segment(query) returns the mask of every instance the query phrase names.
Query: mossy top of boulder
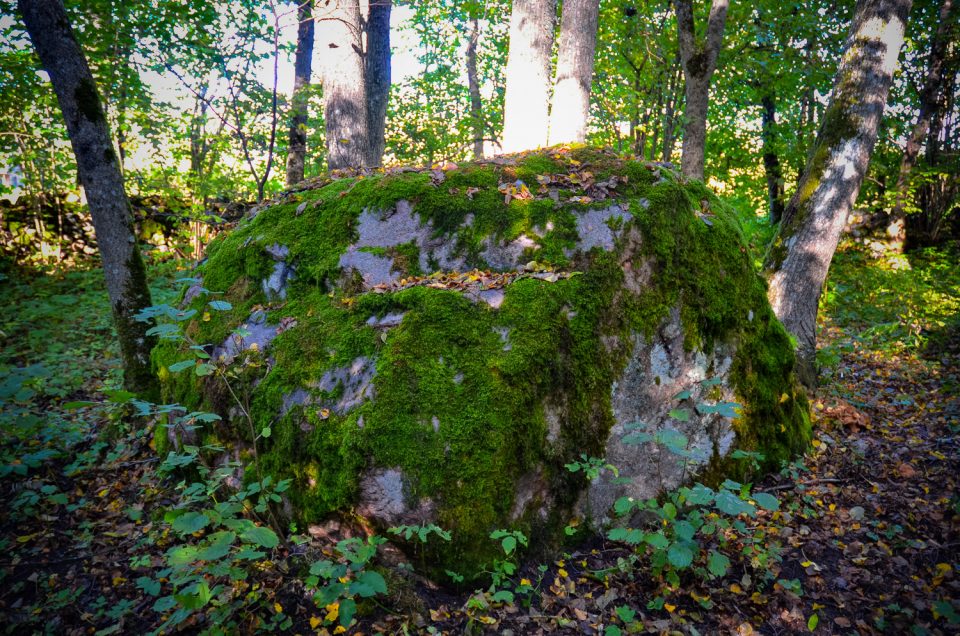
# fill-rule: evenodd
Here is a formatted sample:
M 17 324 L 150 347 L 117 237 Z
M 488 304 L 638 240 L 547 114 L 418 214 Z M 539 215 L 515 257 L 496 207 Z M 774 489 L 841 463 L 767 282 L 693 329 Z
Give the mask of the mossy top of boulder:
M 427 170 L 398 169 L 315 184 L 270 203 L 211 244 L 199 272 L 203 282 L 186 291 L 182 304 L 198 311 L 185 333 L 232 370 L 233 388 L 258 426 L 271 428 L 272 436 L 257 441 L 263 472 L 294 479 L 289 498 L 295 515 L 310 523 L 332 513 L 353 513 L 390 524 L 436 523 L 453 531 L 453 542 L 430 544 L 422 555 L 432 566 L 476 573 L 497 554 L 489 532 L 511 525 L 550 543 L 582 505 L 583 479 L 562 467 L 582 454 L 603 456 L 617 420 L 610 398 L 626 372 L 634 383 L 681 383 L 690 381 L 652 363 L 636 365 L 637 343 L 674 342 L 674 357 L 702 351 L 702 375 L 721 365 L 726 387 L 744 409 L 733 425 L 737 447 L 761 451 L 771 466 L 805 447 L 810 437 L 805 402 L 792 376 L 794 358 L 788 337 L 769 309 L 763 283 L 751 265 L 735 215 L 700 183 L 683 184 L 668 166 L 622 159 L 601 149 L 563 148 Z M 154 352 L 167 400 L 224 414 L 225 422 L 202 434 L 251 460 L 249 426 L 235 425 L 235 404 L 218 379 L 168 371 L 187 352 L 183 342 L 165 341 Z M 714 446 L 708 471 L 733 471 Z M 711 357 L 720 344 L 731 354 L 722 365 Z M 227 300 L 231 309 L 216 312 L 212 300 Z

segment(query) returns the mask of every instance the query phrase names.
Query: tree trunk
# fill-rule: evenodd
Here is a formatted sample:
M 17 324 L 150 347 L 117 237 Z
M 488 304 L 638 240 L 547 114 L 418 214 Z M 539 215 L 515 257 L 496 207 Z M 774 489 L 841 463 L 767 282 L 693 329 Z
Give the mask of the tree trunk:
M 298 9 L 298 28 L 295 58 L 295 75 L 293 91 L 286 172 L 286 185 L 291 186 L 304 180 L 307 137 L 308 105 L 309 99 L 308 88 L 311 82 L 312 62 L 315 30 L 312 12 L 313 0 L 303 0 Z
M 151 325 L 133 318 L 140 310 L 152 304 L 144 267 L 133 230 L 130 205 L 125 192 L 117 156 L 112 143 L 106 119 L 90 69 L 71 28 L 61 0 L 19 0 L 18 7 L 40 60 L 48 73 L 62 111 L 93 221 L 124 365 L 124 387 L 149 399 L 156 396 L 156 379 L 151 370 L 150 352 L 155 340 L 145 334 Z
M 888 236 L 902 248 L 906 239 L 905 216 L 904 211 L 910 174 L 915 166 L 922 146 L 933 118 L 941 102 L 938 98 L 942 90 L 944 81 L 944 63 L 951 32 L 956 30 L 954 22 L 957 17 L 950 12 L 954 9 L 953 0 L 943 0 L 940 10 L 938 27 L 932 38 L 927 74 L 920 92 L 920 107 L 916 122 L 905 147 L 895 188 L 896 194 L 895 204 L 890 214 L 890 223 L 887 229 Z
M 479 18 L 475 15 L 471 15 L 468 20 L 466 56 L 466 67 L 470 100 L 470 117 L 473 136 L 473 159 L 483 159 L 484 149 L 484 121 L 478 71 L 477 49 L 479 38 Z
M 549 144 L 570 143 L 580 143 L 585 142 L 597 37 L 599 6 L 599 0 L 564 0 L 562 7 L 559 53 L 550 114 L 549 135 Z
M 370 0 L 368 17 L 366 24 L 365 83 L 367 98 L 367 109 L 369 145 L 366 166 L 381 166 L 385 147 L 385 124 L 391 81 L 390 16 L 392 8 L 392 0 Z
M 676 116 L 677 102 L 679 98 L 678 91 L 679 80 L 683 70 L 678 67 L 676 72 L 671 74 L 670 83 L 668 86 L 668 96 L 663 121 L 663 134 L 664 136 L 661 156 L 661 160 L 666 163 L 671 162 L 675 140 Z
M 703 179 L 704 174 L 706 131 L 710 80 L 716 67 L 718 55 L 721 47 L 729 0 L 713 0 L 709 16 L 705 42 L 697 42 L 693 13 L 692 0 L 674 0 L 678 25 L 679 46 L 685 79 L 685 123 L 682 148 L 681 169 L 683 176 L 692 179 Z
M 322 5 L 315 5 L 317 33 L 323 92 L 328 169 L 355 168 L 365 165 L 369 151 L 368 117 L 362 52 L 359 4 L 355 1 L 345 0 L 324 0 Z
M 816 319 L 819 300 L 829 267 L 848 214 L 856 201 L 876 139 L 912 0 L 859 0 L 832 91 L 815 144 L 795 193 L 785 211 L 778 234 L 767 255 L 764 268 L 769 280 L 769 296 L 773 310 L 797 341 L 798 377 L 809 387 L 815 386 Z
M 511 14 L 504 111 L 503 152 L 516 152 L 546 146 L 548 142 L 549 108 L 551 80 L 551 58 L 554 39 L 555 13 L 555 0 L 514 0 Z
M 779 223 L 783 215 L 784 207 L 784 182 L 778 156 L 775 149 L 774 138 L 775 134 L 774 127 L 776 123 L 776 109 L 774 95 L 767 94 L 762 97 L 761 102 L 763 108 L 761 137 L 763 146 L 763 159 L 768 192 L 768 198 L 769 216 L 771 224 Z

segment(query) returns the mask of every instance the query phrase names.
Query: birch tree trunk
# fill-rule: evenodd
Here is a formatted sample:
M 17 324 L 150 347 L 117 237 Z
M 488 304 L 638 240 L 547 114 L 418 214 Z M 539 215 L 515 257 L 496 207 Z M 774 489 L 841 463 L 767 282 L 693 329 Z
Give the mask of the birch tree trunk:
M 549 144 L 570 143 L 580 143 L 585 142 L 597 37 L 599 6 L 599 0 L 564 0 L 562 7 L 559 52 L 550 114 L 549 135 Z
M 766 257 L 764 268 L 769 281 L 768 297 L 776 314 L 797 341 L 798 376 L 807 387 L 815 387 L 816 317 L 822 288 L 848 214 L 856 201 L 874 145 L 903 38 L 905 24 L 912 0 L 859 0 L 829 101 L 815 143 L 796 191 L 785 211 L 778 233 Z
M 693 13 L 692 0 L 674 0 L 678 25 L 679 46 L 685 79 L 685 124 L 682 147 L 681 170 L 683 175 L 692 179 L 703 179 L 705 158 L 706 125 L 708 109 L 710 80 L 715 70 L 723 36 L 729 0 L 713 0 L 710 11 L 705 40 L 699 43 L 696 33 Z
M 392 0 L 370 0 L 368 17 L 366 23 L 365 84 L 367 99 L 368 133 L 369 139 L 366 166 L 382 166 L 385 145 L 385 124 L 391 81 L 390 17 L 392 8 Z
M 315 30 L 312 12 L 313 0 L 303 0 L 298 9 L 298 30 L 295 57 L 295 75 L 292 102 L 286 174 L 286 185 L 291 186 L 304 180 L 307 136 L 308 104 L 308 88 L 311 82 L 312 62 Z
M 502 150 L 507 153 L 539 148 L 548 145 L 549 110 L 551 81 L 551 60 L 556 19 L 555 0 L 514 0 L 511 15 L 505 94 L 504 123 Z
M 315 5 L 317 38 L 323 90 L 327 159 L 329 169 L 354 168 L 364 166 L 367 161 L 369 150 L 368 109 L 365 86 L 359 3 L 354 0 L 321 0 L 322 4 Z
M 920 106 L 915 125 L 906 143 L 895 188 L 896 192 L 896 202 L 890 214 L 890 223 L 887 229 L 888 236 L 902 248 L 906 239 L 905 216 L 904 212 L 910 175 L 917 162 L 922 145 L 930 127 L 930 123 L 942 102 L 939 98 L 944 82 L 944 66 L 948 42 L 957 35 L 957 14 L 953 0 L 943 0 L 940 10 L 937 29 L 932 38 L 927 74 L 920 92 Z
M 84 188 L 93 222 L 124 366 L 124 387 L 147 398 L 155 397 L 156 379 L 151 369 L 150 353 L 155 340 L 145 334 L 151 325 L 133 318 L 140 310 L 152 305 L 144 267 L 134 234 L 129 201 L 125 192 L 120 168 L 98 92 L 86 59 L 76 39 L 61 0 L 18 0 L 18 7 L 40 60 L 49 75 L 60 106 L 77 163 L 79 179 Z

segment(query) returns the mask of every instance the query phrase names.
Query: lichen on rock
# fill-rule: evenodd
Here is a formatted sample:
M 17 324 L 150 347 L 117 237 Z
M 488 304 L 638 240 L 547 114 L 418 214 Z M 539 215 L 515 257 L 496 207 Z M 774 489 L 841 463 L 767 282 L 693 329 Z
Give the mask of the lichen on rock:
M 734 447 L 763 452 L 768 468 L 804 449 L 810 437 L 806 402 L 794 379 L 790 340 L 769 309 L 763 284 L 749 260 L 734 214 L 700 184 L 683 185 L 668 169 L 589 148 L 563 148 L 430 171 L 401 170 L 337 180 L 284 196 L 212 243 L 200 271 L 205 289 L 222 292 L 230 311 L 204 312 L 207 295 L 193 288 L 183 303 L 200 311 L 186 329 L 192 341 L 212 346 L 236 376 L 234 389 L 259 427 L 270 426 L 272 435 L 256 441 L 263 472 L 292 480 L 288 503 L 305 524 L 360 515 L 376 527 L 431 522 L 451 531 L 454 540 L 420 551 L 432 573 L 449 569 L 473 576 L 497 555 L 489 534 L 497 528 L 519 528 L 541 546 L 557 545 L 570 518 L 584 515 L 597 525 L 609 520 L 608 504 L 623 494 L 652 496 L 696 472 L 710 478 L 743 470 L 728 458 Z M 186 355 L 177 343 L 164 342 L 153 353 L 168 401 L 215 410 L 227 419 L 209 434 L 250 462 L 249 427 L 229 418 L 235 411 L 217 379 L 169 373 L 169 366 Z M 684 472 L 665 465 L 656 447 L 624 445 L 620 439 L 639 423 L 649 431 L 678 425 L 692 442 L 693 464 Z M 694 409 L 682 426 L 669 416 L 676 395 L 686 390 L 692 399 L 728 399 L 743 405 L 734 421 Z M 587 482 L 563 467 L 582 453 L 611 460 L 633 483 Z

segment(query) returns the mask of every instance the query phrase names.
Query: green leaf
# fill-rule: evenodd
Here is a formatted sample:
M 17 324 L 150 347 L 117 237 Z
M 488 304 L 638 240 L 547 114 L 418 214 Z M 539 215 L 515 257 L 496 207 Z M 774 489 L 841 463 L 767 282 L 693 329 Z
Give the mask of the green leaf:
M 960 616 L 950 602 L 945 600 L 940 600 L 933 603 L 932 607 L 935 617 L 939 618 L 940 617 L 946 618 L 948 622 L 952 625 L 960 624 Z
M 671 565 L 679 569 L 683 569 L 690 566 L 694 558 L 694 554 L 689 544 L 685 543 L 676 542 L 670 545 L 667 555 Z
M 691 488 L 684 491 L 684 494 L 688 503 L 695 506 L 699 506 L 708 505 L 714 501 L 715 493 L 712 489 L 702 484 L 697 483 Z
M 623 622 L 628 624 L 633 622 L 636 617 L 636 611 L 628 606 L 619 606 L 614 610 L 617 615 Z
M 207 363 L 201 363 L 196 366 L 195 371 L 196 376 L 205 376 L 210 375 L 214 373 L 216 369 L 214 365 Z
M 517 544 L 517 539 L 513 536 L 507 536 L 502 539 L 501 544 L 504 551 L 508 555 L 512 553 L 515 549 Z
M 198 549 L 194 546 L 178 546 L 169 550 L 167 554 L 167 563 L 172 567 L 177 568 L 192 564 L 197 558 Z
M 677 538 L 686 541 L 692 540 L 696 532 L 696 530 L 692 524 L 687 521 L 678 521 L 673 525 L 674 533 Z
M 363 571 L 350 585 L 350 592 L 364 598 L 370 598 L 378 594 L 387 594 L 387 585 L 384 579 L 378 572 L 372 571 Z
M 648 544 L 659 550 L 667 549 L 669 541 L 661 531 L 657 531 L 659 532 L 646 534 L 644 537 L 644 541 Z
M 738 496 L 726 490 L 722 490 L 717 494 L 715 504 L 717 509 L 726 514 L 733 516 L 737 516 L 741 514 L 746 514 L 752 517 L 757 513 L 755 507 L 739 498 Z
M 66 410 L 74 410 L 78 409 L 96 405 L 96 402 L 88 401 L 73 401 L 71 402 L 67 402 L 61 406 Z
M 674 400 L 685 400 L 691 397 L 691 390 L 684 390 L 675 394 L 672 398 Z
M 662 514 L 663 518 L 672 520 L 676 518 L 677 514 L 677 510 L 675 505 L 671 502 L 665 502 L 662 507 Z
M 717 413 L 724 417 L 734 419 L 739 416 L 738 410 L 742 410 L 742 406 L 738 403 L 734 402 L 720 402 L 716 404 L 717 409 Z
M 136 579 L 137 588 L 141 589 L 149 595 L 154 597 L 158 596 L 161 590 L 161 583 L 153 578 L 145 576 L 142 576 Z
M 196 366 L 196 359 L 188 359 L 173 364 L 168 367 L 168 370 L 172 373 L 176 373 L 187 369 Z
M 279 538 L 273 530 L 267 527 L 259 526 L 250 529 L 244 532 L 240 536 L 241 540 L 248 543 L 253 543 L 259 546 L 269 549 L 275 548 L 279 543 Z
M 207 561 L 211 561 L 218 560 L 228 554 L 236 537 L 235 533 L 231 531 L 220 531 L 210 536 L 210 540 L 207 546 L 197 552 L 197 559 Z
M 669 411 L 668 415 L 672 418 L 681 422 L 689 422 L 691 415 L 690 410 L 685 408 L 677 408 Z
M 751 498 L 762 508 L 769 511 L 774 511 L 779 510 L 780 505 L 779 501 L 775 496 L 768 493 L 759 492 L 761 493 L 752 493 Z
M 180 327 L 174 324 L 164 323 L 150 328 L 145 333 L 149 336 L 157 335 L 164 339 L 168 339 L 179 336 L 180 332 Z
M 339 608 L 339 621 L 342 626 L 349 627 L 356 613 L 356 602 L 352 599 L 347 598 L 340 600 Z
M 634 500 L 630 497 L 625 496 L 620 498 L 615 502 L 614 507 L 615 512 L 618 516 L 622 516 L 630 512 L 633 508 L 635 504 Z
M 173 521 L 172 526 L 173 530 L 181 534 L 192 534 L 201 530 L 209 524 L 210 520 L 205 514 L 191 511 L 179 516 Z
M 814 613 L 810 617 L 807 622 L 807 626 L 809 631 L 814 632 L 819 622 L 819 618 L 818 614 Z
M 726 574 L 730 565 L 730 561 L 728 557 L 716 551 L 711 551 L 708 558 L 707 564 L 707 568 L 713 576 L 721 577 Z
M 604 636 L 622 636 L 622 631 L 618 626 L 612 625 L 607 625 L 604 631 Z
M 208 304 L 211 308 L 218 311 L 227 311 L 232 309 L 232 306 L 229 302 L 220 300 L 212 300 Z
M 153 606 L 153 610 L 158 613 L 164 613 L 176 606 L 177 602 L 173 596 L 166 596 L 158 599 Z
M 499 590 L 491 598 L 492 602 L 499 603 L 503 603 L 512 604 L 514 600 L 515 596 L 511 591 L 507 590 Z
M 195 610 L 200 609 L 206 605 L 212 597 L 211 591 L 206 581 L 201 581 L 191 586 L 188 586 L 184 592 L 173 596 L 180 605 L 189 610 Z

